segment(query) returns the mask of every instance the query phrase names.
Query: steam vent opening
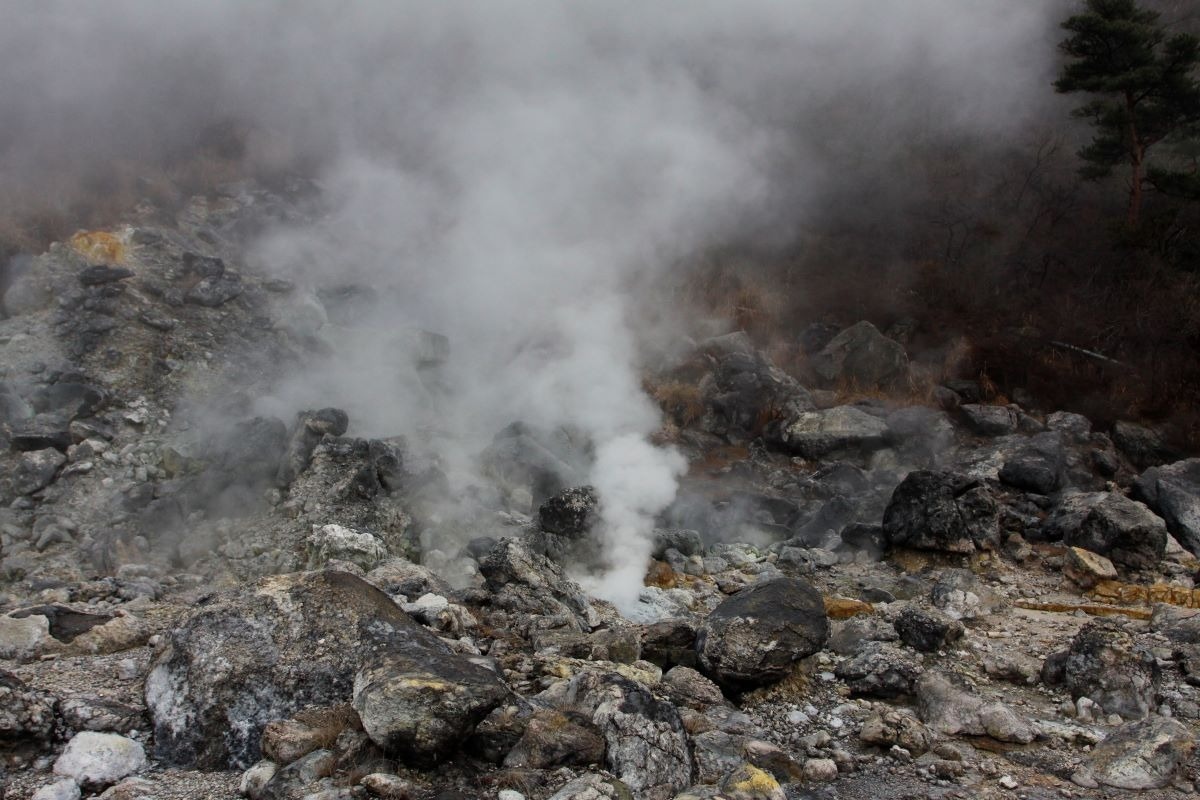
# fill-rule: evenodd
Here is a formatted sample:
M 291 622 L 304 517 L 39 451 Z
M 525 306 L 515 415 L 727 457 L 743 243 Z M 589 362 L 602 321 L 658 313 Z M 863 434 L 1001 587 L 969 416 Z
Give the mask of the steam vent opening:
M 1200 5 L 1180 0 L 801 0 L 610 2 L 110 0 L 8 3 L 0 35 L 0 800 L 477 800 L 1192 799 L 1200 791 L 1200 475 Z

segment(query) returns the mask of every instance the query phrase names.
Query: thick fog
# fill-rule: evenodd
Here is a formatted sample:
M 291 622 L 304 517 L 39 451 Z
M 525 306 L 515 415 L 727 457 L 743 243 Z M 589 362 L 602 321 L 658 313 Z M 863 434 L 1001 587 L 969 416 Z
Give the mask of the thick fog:
M 1019 136 L 1046 100 L 1064 4 L 1039 0 L 871 0 L 688 2 L 372 2 L 111 0 L 105 3 L 9 1 L 0 33 L 0 109 L 0 198 L 10 204 L 100 163 L 178 158 L 223 124 L 244 138 L 249 167 L 271 169 L 301 163 L 314 170 L 330 213 L 316 225 L 270 231 L 251 247 L 250 261 L 299 285 L 295 314 L 330 344 L 333 354 L 285 380 L 261 410 L 289 416 L 302 407 L 343 406 L 358 434 L 422 433 L 459 474 L 499 428 L 514 420 L 580 428 L 596 445 L 591 479 L 601 494 L 609 570 L 589 583 L 599 595 L 627 604 L 640 587 L 654 515 L 671 502 L 683 459 L 647 442 L 660 416 L 641 388 L 642 356 L 688 328 L 668 300 L 646 294 L 656 278 L 709 248 L 748 237 L 784 240 L 850 182 L 881 181 L 867 192 L 884 198 L 903 192 L 884 181 L 888 161 L 922 138 L 968 136 L 1000 142 Z M 434 383 L 416 378 L 417 329 L 448 336 L 451 356 Z M 318 301 L 335 287 L 368 287 L 340 317 Z

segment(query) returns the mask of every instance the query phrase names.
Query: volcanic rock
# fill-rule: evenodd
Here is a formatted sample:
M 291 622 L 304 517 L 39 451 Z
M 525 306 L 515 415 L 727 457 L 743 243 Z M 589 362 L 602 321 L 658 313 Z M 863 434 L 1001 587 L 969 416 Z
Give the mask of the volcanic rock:
M 486 713 L 502 701 L 507 692 L 494 673 L 455 654 L 433 634 L 410 619 L 382 591 L 346 572 L 328 571 L 277 576 L 201 607 L 170 635 L 146 677 L 145 698 L 154 726 L 157 757 L 169 763 L 221 769 L 227 763 L 245 768 L 258 760 L 261 731 L 268 721 L 285 718 L 304 706 L 338 704 L 352 697 L 367 733 L 381 746 L 417 760 L 433 760 L 452 751 Z
M 678 711 L 670 703 L 657 699 L 641 685 L 615 674 L 586 672 L 573 679 L 567 693 L 575 699 L 575 707 L 590 715 L 593 724 L 601 730 L 606 744 L 605 764 L 636 796 L 654 800 L 667 800 L 691 783 L 693 771 L 687 737 Z
M 1136 791 L 1166 787 L 1182 775 L 1184 767 L 1195 746 L 1194 734 L 1186 726 L 1175 720 L 1155 715 L 1143 720 L 1126 724 L 1114 731 L 1086 757 L 1084 765 L 1072 778 L 1073 782 L 1089 788 L 1099 785 Z
M 74 779 L 80 786 L 102 788 L 140 770 L 146 766 L 146 756 L 142 745 L 136 741 L 119 735 L 93 732 L 76 733 L 54 764 L 54 773 Z
M 835 676 L 845 682 L 853 694 L 888 698 L 901 697 L 912 693 L 914 685 L 922 672 L 922 667 L 912 654 L 890 643 L 870 642 L 851 658 L 840 663 L 835 670 Z
M 19 457 L 11 475 L 12 490 L 19 495 L 30 495 L 48 486 L 54 481 L 59 469 L 66 463 L 67 457 L 57 449 L 48 448 L 22 453 Z
M 1161 677 L 1157 663 L 1152 655 L 1136 645 L 1132 636 L 1112 621 L 1096 620 L 1083 627 L 1072 641 L 1063 664 L 1063 681 L 1073 698 L 1087 697 L 1102 707 L 1107 714 L 1118 714 L 1127 719 L 1141 719 L 1156 707 L 1156 697 Z
M 1164 519 L 1170 533 L 1188 550 L 1194 555 L 1200 556 L 1200 459 L 1188 459 L 1164 466 L 1148 468 L 1134 483 L 1132 497 L 1143 502 Z
M 723 602 L 708 615 L 698 632 L 696 646 L 703 670 L 719 684 L 738 690 L 774 683 L 787 675 L 795 662 L 821 650 L 829 636 L 829 624 L 821 595 L 813 586 L 798 578 L 778 578 L 746 588 Z
M 923 610 L 913 606 L 907 606 L 892 623 L 904 643 L 917 650 L 924 652 L 934 652 L 944 645 L 961 637 L 965 629 L 962 623 L 940 612 Z
M 998 544 L 999 534 L 996 503 L 990 491 L 980 482 L 951 472 L 918 470 L 909 474 L 894 491 L 883 517 L 883 532 L 890 545 L 960 553 L 972 553 L 978 548 L 990 548 Z
M 908 359 L 903 346 L 885 336 L 870 322 L 862 321 L 842 331 L 827 343 L 813 358 L 813 368 L 819 376 L 828 382 L 839 382 L 861 389 L 885 388 L 896 386 L 907 377 Z
M 809 460 L 824 458 L 836 453 L 867 453 L 884 447 L 888 427 L 885 421 L 852 406 L 838 406 L 830 409 L 815 411 L 805 411 L 787 419 L 782 426 L 780 436 L 783 448 Z
M 975 692 L 959 685 L 943 672 L 931 671 L 924 674 L 917 682 L 915 689 L 918 711 L 923 722 L 937 732 L 948 735 L 989 736 L 999 741 L 1027 744 L 1035 738 L 1034 732 L 1026 722 L 1003 703 L 986 701 Z
M 1108 557 L 1115 563 L 1134 568 L 1152 568 L 1163 558 L 1166 546 L 1167 530 L 1163 521 L 1142 504 L 1117 493 L 1093 492 L 1064 496 L 1042 526 L 1041 535 L 1051 541 L 1061 540 L 1065 545 L 1080 547 Z
M 983 436 L 995 437 L 1015 433 L 1018 429 L 1020 424 L 1019 409 L 1015 406 L 995 406 L 970 403 L 961 406 L 960 411 L 967 426 L 973 431 Z

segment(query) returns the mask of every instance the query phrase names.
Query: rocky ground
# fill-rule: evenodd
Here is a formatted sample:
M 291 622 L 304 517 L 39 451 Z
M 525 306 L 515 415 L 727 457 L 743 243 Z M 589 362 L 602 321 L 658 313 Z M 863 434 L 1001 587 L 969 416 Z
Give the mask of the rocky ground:
M 970 380 L 940 385 L 930 406 L 889 400 L 908 367 L 903 347 L 866 324 L 805 334 L 813 372 L 802 384 L 773 366 L 738 332 L 694 344 L 686 358 L 649 377 L 669 419 L 660 435 L 691 462 L 677 502 L 662 516 L 640 604 L 625 614 L 587 595 L 567 574 L 596 556 L 594 491 L 579 483 L 589 443 L 529 421 L 501 430 L 481 457 L 483 485 L 446 521 L 443 474 L 408 441 L 347 437 L 355 422 L 341 409 L 296 410 L 291 420 L 252 415 L 254 396 L 274 377 L 316 353 L 346 291 L 318 293 L 255 273 L 241 261 L 241 244 L 264 225 L 313 213 L 307 185 L 272 192 L 242 184 L 168 219 L 149 207 L 126 229 L 56 244 L 7 289 L 0 331 L 0 738 L 2 798 L 219 798 L 823 798 L 1195 796 L 1200 767 L 1194 748 L 1200 713 L 1200 459 L 1179 459 L 1150 429 L 1123 423 L 1100 433 L 1082 416 L 984 403 Z M 427 334 L 420 365 L 436 365 L 445 343 Z M 857 401 L 818 386 L 880 387 Z

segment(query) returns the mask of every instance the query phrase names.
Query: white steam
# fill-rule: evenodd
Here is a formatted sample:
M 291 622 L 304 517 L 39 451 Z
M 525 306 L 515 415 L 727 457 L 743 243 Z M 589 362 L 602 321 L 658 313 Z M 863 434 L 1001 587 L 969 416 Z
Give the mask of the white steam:
M 647 443 L 659 414 L 641 389 L 639 357 L 652 330 L 637 319 L 647 305 L 672 315 L 668 300 L 644 296 L 644 286 L 695 254 L 742 236 L 785 236 L 829 210 L 822 201 L 833 189 L 888 173 L 881 166 L 932 130 L 1003 138 L 1020 131 L 1044 94 L 1061 3 L 1036 0 L 918 0 L 888 5 L 874 0 L 566 3 L 548 0 L 330 3 L 314 0 L 180 2 L 121 0 L 95 4 L 43 0 L 13 5 L 0 34 L 0 105 L 17 125 L 0 138 L 0 174 L 35 177 L 50 164 L 183 151 L 205 126 L 233 118 L 248 133 L 248 157 L 272 164 L 285 153 L 317 160 L 329 215 L 316 226 L 271 230 L 257 245 L 252 258 L 302 287 L 293 321 L 324 318 L 312 305 L 319 290 L 350 284 L 366 288 L 364 301 L 317 331 L 334 350 L 284 381 L 262 409 L 286 415 L 301 407 L 343 406 L 360 436 L 421 432 L 458 475 L 470 476 L 472 456 L 512 420 L 582 429 L 597 446 L 591 479 L 599 491 L 609 569 L 588 586 L 619 603 L 631 604 L 641 586 L 654 516 L 673 499 L 681 458 Z M 418 327 L 447 335 L 453 353 L 437 388 L 422 384 L 414 374 L 407 331 Z
M 605 570 L 597 576 L 582 576 L 580 580 L 585 589 L 627 612 L 637 604 L 652 547 L 650 535 L 656 515 L 667 507 L 675 498 L 678 478 L 686 470 L 686 461 L 675 451 L 654 447 L 637 434 L 627 434 L 605 442 L 598 450 L 591 480 L 600 497 L 601 532 Z

